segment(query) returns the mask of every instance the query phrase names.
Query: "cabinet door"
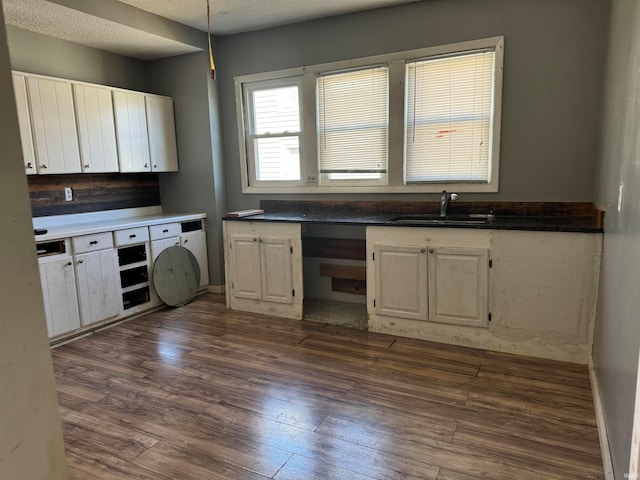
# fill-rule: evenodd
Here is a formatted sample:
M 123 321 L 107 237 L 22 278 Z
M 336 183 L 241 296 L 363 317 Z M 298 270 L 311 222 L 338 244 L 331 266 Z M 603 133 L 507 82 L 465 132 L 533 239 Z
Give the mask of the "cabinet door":
M 205 286 L 209 284 L 208 261 L 206 239 L 206 234 L 204 230 L 195 231 L 181 234 L 180 239 L 180 245 L 189 250 L 195 257 L 200 268 L 200 286 Z
M 114 249 L 104 250 L 75 256 L 79 298 L 82 325 L 86 326 L 118 315 L 120 311 L 119 277 L 116 259 L 116 254 Z
M 13 73 L 13 81 L 19 125 L 24 164 L 26 174 L 36 174 L 37 172 L 35 153 L 32 134 L 27 92 L 25 78 L 23 75 Z
M 161 172 L 178 171 L 178 164 L 176 138 L 174 116 L 173 101 L 171 97 L 151 96 L 145 96 L 149 141 L 149 147 L 152 171 L 157 172 Z
M 151 297 L 151 301 L 154 305 L 163 303 L 161 299 L 157 295 L 155 292 L 155 286 L 153 286 L 153 269 L 156 260 L 162 251 L 170 247 L 176 246 L 180 246 L 180 240 L 178 236 L 151 241 L 151 256 L 152 260 L 150 273 L 149 277 L 152 281 L 151 281 L 153 288 Z
M 489 255 L 487 249 L 458 248 L 439 247 L 429 249 L 429 321 L 470 326 L 488 326 L 488 265 Z
M 261 282 L 262 284 L 259 238 L 255 236 L 236 235 L 231 237 L 230 244 L 231 260 L 230 264 L 231 268 L 231 292 L 235 297 L 260 300 L 262 297 L 262 293 Z
M 115 126 L 111 90 L 95 86 L 74 84 L 75 103 L 82 160 L 82 172 L 87 173 L 94 173 L 117 172 L 119 169 L 116 143 Z
M 151 242 L 151 248 L 152 262 L 154 263 L 161 252 L 170 247 L 175 246 L 180 246 L 180 241 L 179 237 L 172 237 L 164 239 L 156 240 Z
M 427 258 L 426 247 L 420 246 L 402 246 L 374 245 L 375 285 L 375 310 L 377 314 L 418 320 L 427 320 Z
M 71 83 L 59 80 L 34 77 L 26 77 L 28 86 L 30 111 L 39 173 L 45 174 L 81 173 L 81 165 Z
M 73 264 L 70 257 L 39 263 L 42 290 L 49 337 L 54 337 L 74 330 L 80 327 L 80 322 Z
M 260 247 L 261 275 L 262 297 L 264 301 L 284 303 L 293 303 L 292 267 L 292 258 L 291 243 L 290 239 L 286 238 L 260 237 L 259 243 Z
M 145 95 L 132 92 L 113 91 L 113 98 L 115 114 L 119 164 L 121 172 L 147 172 L 151 171 L 145 103 Z

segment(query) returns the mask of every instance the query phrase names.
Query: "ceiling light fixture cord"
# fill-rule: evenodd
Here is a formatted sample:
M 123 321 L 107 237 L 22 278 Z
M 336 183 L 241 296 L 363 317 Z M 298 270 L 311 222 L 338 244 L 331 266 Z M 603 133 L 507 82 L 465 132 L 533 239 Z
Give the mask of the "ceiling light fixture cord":
M 213 56 L 213 52 L 211 40 L 211 33 L 210 10 L 210 5 L 209 0 L 207 0 L 207 12 L 208 34 L 209 60 L 210 64 L 211 74 L 211 78 L 215 80 L 215 65 Z

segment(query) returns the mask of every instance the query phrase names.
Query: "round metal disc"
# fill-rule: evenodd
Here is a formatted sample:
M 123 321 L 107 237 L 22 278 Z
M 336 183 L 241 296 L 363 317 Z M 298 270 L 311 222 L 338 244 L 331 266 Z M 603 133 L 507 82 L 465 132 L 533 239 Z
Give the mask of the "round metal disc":
M 170 306 L 181 306 L 190 302 L 194 297 L 197 292 L 200 281 L 200 269 L 197 261 L 195 257 L 190 251 L 183 247 L 179 246 L 174 246 L 166 249 L 160 253 L 155 262 L 153 269 L 153 283 L 156 291 L 160 299 Z

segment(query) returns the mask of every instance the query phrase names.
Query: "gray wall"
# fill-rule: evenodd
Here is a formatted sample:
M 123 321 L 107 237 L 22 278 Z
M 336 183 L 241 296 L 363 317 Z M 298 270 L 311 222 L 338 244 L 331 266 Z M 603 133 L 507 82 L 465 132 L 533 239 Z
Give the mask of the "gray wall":
M 611 30 L 604 104 L 601 154 L 596 199 L 606 209 L 604 247 L 598 314 L 593 357 L 600 388 L 616 479 L 622 479 L 628 471 L 640 340 L 640 323 L 638 317 L 640 302 L 638 291 L 640 284 L 640 167 L 640 104 L 638 100 L 640 93 L 640 7 L 636 0 L 613 0 Z M 621 212 L 617 211 L 619 185 L 624 185 L 624 199 Z
M 144 91 L 146 83 L 145 70 L 145 62 L 129 58 L 21 29 L 7 25 L 7 35 L 12 69 L 32 73 L 129 89 Z
M 476 39 L 500 35 L 505 35 L 505 58 L 501 155 L 500 192 L 496 194 L 464 194 L 465 200 L 593 201 L 603 64 L 610 2 L 601 0 L 429 0 L 404 5 L 340 16 L 259 31 L 221 37 L 218 61 L 222 89 L 225 156 L 229 209 L 256 207 L 261 196 L 241 194 L 241 187 L 233 80 L 234 76 Z M 355 198 L 351 196 L 322 196 L 290 197 L 280 195 L 269 198 Z M 435 201 L 436 196 L 402 194 L 401 200 L 430 198 Z M 399 198 L 387 195 L 369 195 L 368 198 Z
M 223 259 L 221 225 L 221 218 L 225 211 L 225 192 L 222 171 L 221 135 L 220 127 L 217 84 L 211 80 L 207 52 L 201 52 L 150 62 L 147 67 L 149 91 L 173 97 L 174 103 L 179 164 L 180 172 L 160 175 L 160 187 L 163 210 L 167 212 L 183 212 L 190 211 L 207 213 L 207 232 L 210 284 L 223 285 Z
M 0 302 L 2 309 L 0 316 L 0 425 L 0 479 L 39 479 L 62 480 L 68 478 L 61 427 L 38 270 L 26 178 L 24 172 L 5 32 L 2 6 L 0 1 L 0 113 L 0 144 L 2 148 L 2 172 L 0 179 L 0 258 L 3 273 L 0 277 Z

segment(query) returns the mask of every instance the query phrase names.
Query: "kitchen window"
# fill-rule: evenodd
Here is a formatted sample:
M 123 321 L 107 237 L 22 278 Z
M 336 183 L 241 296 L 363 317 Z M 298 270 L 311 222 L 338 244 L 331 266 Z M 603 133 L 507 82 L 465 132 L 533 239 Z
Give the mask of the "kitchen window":
M 299 97 L 299 79 L 287 79 L 283 81 L 259 83 L 245 86 L 245 99 L 248 115 L 246 119 L 246 148 L 248 163 L 248 169 L 253 184 L 273 184 L 282 185 L 299 183 L 301 179 L 301 167 L 300 139 L 302 134 L 300 117 L 301 113 Z
M 384 66 L 376 66 L 368 68 L 324 74 L 317 76 L 317 129 L 320 184 L 335 182 L 349 183 L 356 182 L 386 183 L 388 142 L 388 68 Z
M 489 182 L 493 123 L 494 60 L 496 53 L 492 50 L 481 50 L 427 58 L 408 62 L 406 68 L 406 120 L 404 125 L 405 137 L 405 183 L 420 182 L 478 182 L 485 183 Z
M 466 192 L 498 192 L 503 48 L 503 37 L 486 39 L 279 71 L 235 77 L 241 166 L 244 193 L 405 193 L 438 192 L 444 189 Z

